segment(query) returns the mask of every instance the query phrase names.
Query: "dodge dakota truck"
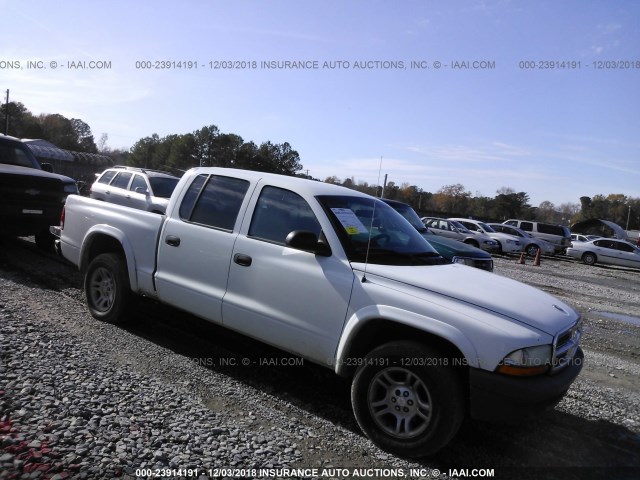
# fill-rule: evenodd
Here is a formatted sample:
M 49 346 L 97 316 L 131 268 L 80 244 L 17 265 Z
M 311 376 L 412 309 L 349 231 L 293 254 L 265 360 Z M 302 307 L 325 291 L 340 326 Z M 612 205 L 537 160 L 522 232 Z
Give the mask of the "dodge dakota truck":
M 128 320 L 131 302 L 138 295 L 147 296 L 325 366 L 352 381 L 351 400 L 355 417 L 364 434 L 384 449 L 408 457 L 433 455 L 455 436 L 467 412 L 476 420 L 515 420 L 551 408 L 561 399 L 581 370 L 583 357 L 579 343 L 582 332 L 581 316 L 571 307 L 543 291 L 486 271 L 445 261 L 419 232 L 388 204 L 367 195 L 332 184 L 251 171 L 217 168 L 195 168 L 186 172 L 173 192 L 165 216 L 73 195 L 68 198 L 60 225 L 51 228 L 59 237 L 57 251 L 84 272 L 84 289 L 90 313 L 99 320 L 116 323 Z

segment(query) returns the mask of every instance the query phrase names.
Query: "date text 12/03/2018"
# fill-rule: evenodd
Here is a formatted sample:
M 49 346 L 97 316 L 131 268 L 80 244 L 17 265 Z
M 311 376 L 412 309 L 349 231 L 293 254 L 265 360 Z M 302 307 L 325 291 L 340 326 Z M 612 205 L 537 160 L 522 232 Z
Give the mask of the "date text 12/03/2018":
M 518 68 L 525 70 L 579 70 L 583 69 L 600 70 L 625 70 L 640 69 L 640 60 L 601 60 L 589 62 L 584 62 L 577 60 L 523 60 L 518 62 Z

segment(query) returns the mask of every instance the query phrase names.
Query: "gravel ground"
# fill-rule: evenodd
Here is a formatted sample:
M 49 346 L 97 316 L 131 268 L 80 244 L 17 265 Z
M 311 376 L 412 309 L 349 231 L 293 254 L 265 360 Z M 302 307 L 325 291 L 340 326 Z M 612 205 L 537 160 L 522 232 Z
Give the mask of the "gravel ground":
M 559 259 L 543 259 L 541 266 L 518 265 L 512 257 L 496 258 L 496 273 L 524 281 L 557 295 L 580 310 L 586 321 L 585 339 L 586 365 L 570 392 L 554 411 L 515 427 L 467 421 L 454 441 L 435 457 L 413 463 L 379 450 L 360 433 L 349 406 L 349 384 L 329 371 L 155 303 L 140 302 L 137 322 L 127 329 L 97 322 L 86 311 L 78 272 L 54 258 L 40 253 L 27 241 L 1 244 L 0 261 L 0 479 L 11 478 L 154 478 L 143 470 L 157 469 L 163 478 L 301 477 L 342 478 L 360 473 L 367 478 L 389 478 L 414 472 L 413 478 L 462 478 L 466 469 L 493 469 L 496 478 L 640 478 L 640 324 L 640 284 L 637 271 L 617 268 L 591 267 Z

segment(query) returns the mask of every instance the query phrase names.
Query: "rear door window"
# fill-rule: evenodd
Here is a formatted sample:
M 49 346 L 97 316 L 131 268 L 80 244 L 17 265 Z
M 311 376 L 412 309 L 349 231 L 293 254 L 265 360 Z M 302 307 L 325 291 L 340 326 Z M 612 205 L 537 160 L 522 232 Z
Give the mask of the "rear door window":
M 249 182 L 242 179 L 213 175 L 200 175 L 191 183 L 180 208 L 180 216 L 186 221 L 225 230 L 232 231 L 244 198 L 249 186 Z
M 126 189 L 131 178 L 132 174 L 133 173 L 127 172 L 120 172 L 111 183 L 112 188 L 113 187 Z

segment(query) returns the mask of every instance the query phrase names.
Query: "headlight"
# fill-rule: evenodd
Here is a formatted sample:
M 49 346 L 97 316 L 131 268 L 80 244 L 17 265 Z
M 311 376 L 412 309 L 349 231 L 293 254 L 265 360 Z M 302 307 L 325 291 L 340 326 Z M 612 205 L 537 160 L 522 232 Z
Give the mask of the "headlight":
M 471 259 L 462 257 L 457 257 L 457 256 L 452 258 L 452 263 L 468 265 L 469 266 L 473 266 L 475 262 Z
M 542 346 L 530 347 L 516 350 L 505 357 L 495 370 L 498 373 L 515 376 L 531 376 L 545 373 L 551 368 L 551 361 L 552 349 L 551 345 L 540 345 Z

